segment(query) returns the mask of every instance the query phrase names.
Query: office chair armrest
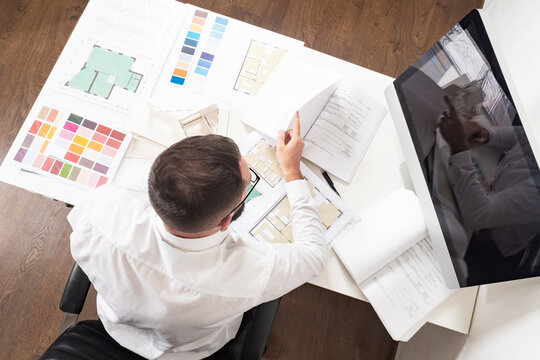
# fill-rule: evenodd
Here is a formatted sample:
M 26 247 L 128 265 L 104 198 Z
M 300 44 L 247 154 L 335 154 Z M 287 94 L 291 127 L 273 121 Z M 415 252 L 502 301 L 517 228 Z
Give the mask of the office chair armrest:
M 67 281 L 60 303 L 60 309 L 65 312 L 75 314 L 80 314 L 84 304 L 90 285 L 89 279 L 76 262 Z

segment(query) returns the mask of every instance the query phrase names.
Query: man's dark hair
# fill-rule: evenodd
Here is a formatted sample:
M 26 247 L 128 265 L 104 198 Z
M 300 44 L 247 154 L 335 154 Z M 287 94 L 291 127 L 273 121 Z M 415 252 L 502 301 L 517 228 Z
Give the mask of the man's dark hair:
M 244 190 L 244 186 L 239 163 L 241 155 L 237 146 L 232 139 L 218 135 L 188 137 L 173 145 L 160 154 L 153 164 L 150 173 L 148 183 L 148 189 L 150 201 L 155 210 L 167 226 L 173 229 L 185 232 L 192 233 L 203 231 L 218 225 L 240 201 Z

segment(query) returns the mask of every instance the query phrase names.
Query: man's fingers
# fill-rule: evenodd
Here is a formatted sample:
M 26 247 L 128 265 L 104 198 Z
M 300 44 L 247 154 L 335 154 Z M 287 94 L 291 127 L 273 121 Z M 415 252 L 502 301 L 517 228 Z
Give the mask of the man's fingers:
M 285 132 L 283 130 L 279 130 L 278 132 L 277 141 L 277 146 L 281 146 L 285 145 Z
M 293 118 L 293 123 L 292 136 L 300 136 L 300 123 L 299 116 L 298 112 L 296 112 Z
M 289 143 L 289 142 L 291 139 L 291 130 L 287 130 L 284 135 L 284 142 L 285 144 Z
M 449 119 L 448 113 L 445 111 L 444 111 L 441 116 L 440 118 L 439 125 L 440 126 L 444 124 L 448 123 Z
M 450 114 L 455 114 L 456 112 L 454 105 L 451 102 L 448 96 L 444 96 L 444 100 L 446 103 L 448 107 Z
M 287 131 L 279 130 L 277 140 L 277 146 L 284 146 L 288 144 L 293 138 L 293 137 L 300 138 L 300 125 L 298 112 L 296 112 L 293 118 L 293 128 Z

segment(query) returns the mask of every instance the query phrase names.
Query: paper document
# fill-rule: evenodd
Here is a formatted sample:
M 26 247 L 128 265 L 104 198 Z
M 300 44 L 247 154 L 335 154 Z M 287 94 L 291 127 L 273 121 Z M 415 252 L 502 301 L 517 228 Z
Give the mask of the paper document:
M 386 112 L 386 108 L 374 100 L 355 84 L 340 81 L 342 76 L 338 73 L 322 69 L 291 54 L 286 54 L 262 87 L 249 109 L 243 116 L 242 121 L 268 136 L 275 138 L 279 130 L 291 128 L 293 115 L 298 110 L 301 124 L 301 136 L 307 142 L 303 156 L 345 181 L 350 182 L 367 147 Z
M 386 110 L 383 106 L 373 102 L 363 90 L 349 83 L 344 83 L 337 88 L 304 138 L 306 144 L 303 155 L 307 159 L 323 167 L 327 171 L 344 180 L 350 182 L 378 126 L 384 117 Z
M 248 237 L 261 241 L 288 243 L 293 242 L 292 233 L 292 222 L 290 216 L 290 206 L 287 196 L 285 185 L 285 181 L 277 160 L 274 147 L 270 140 L 253 131 L 240 145 L 241 152 L 249 165 L 261 178 L 247 202 L 243 215 L 231 224 L 236 231 Z M 343 229 L 354 216 L 354 212 L 330 189 L 328 185 L 313 173 L 308 167 L 301 163 L 301 171 L 308 183 L 313 198 L 318 210 L 325 232 L 325 239 L 330 247 L 338 233 Z
M 430 313 L 444 301 L 457 291 L 446 288 L 429 236 L 426 237 L 373 275 L 360 285 L 361 290 L 370 302 L 393 339 L 403 341 L 408 341 L 426 322 Z
M 75 96 L 91 102 L 125 112 L 130 112 L 135 104 L 136 95 L 150 96 L 185 15 L 184 4 L 163 0 L 117 0 L 111 1 L 93 0 L 89 3 L 55 65 L 46 84 L 46 88 L 58 91 L 66 95 Z
M 54 181 L 79 188 L 86 191 L 92 190 L 111 181 L 117 170 L 131 139 L 131 134 L 121 126 L 80 112 L 74 112 L 69 109 L 46 103 L 36 103 L 29 115 L 33 121 L 25 123 L 5 159 L 3 166 L 13 169 L 23 170 L 46 177 Z
M 242 121 L 268 136 L 275 139 L 280 129 L 287 129 L 291 127 L 293 115 L 299 110 L 301 122 L 301 134 L 303 138 L 336 88 L 342 74 L 326 71 L 291 54 L 286 54 L 262 87 L 248 110 L 244 115 Z M 319 101 L 313 101 L 316 96 L 320 97 Z
M 358 285 L 366 279 L 405 251 L 427 235 L 427 231 L 420 206 L 415 194 L 409 190 L 401 189 L 381 199 L 360 214 L 360 221 L 337 241 L 334 249 Z

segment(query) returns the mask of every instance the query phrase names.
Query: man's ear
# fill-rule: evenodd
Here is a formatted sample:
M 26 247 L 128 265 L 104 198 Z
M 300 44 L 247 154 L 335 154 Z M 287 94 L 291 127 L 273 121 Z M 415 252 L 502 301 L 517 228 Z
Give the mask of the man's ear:
M 222 231 L 222 232 L 227 230 L 232 220 L 233 214 L 230 214 L 230 215 L 223 219 L 219 225 L 220 227 L 220 231 Z

